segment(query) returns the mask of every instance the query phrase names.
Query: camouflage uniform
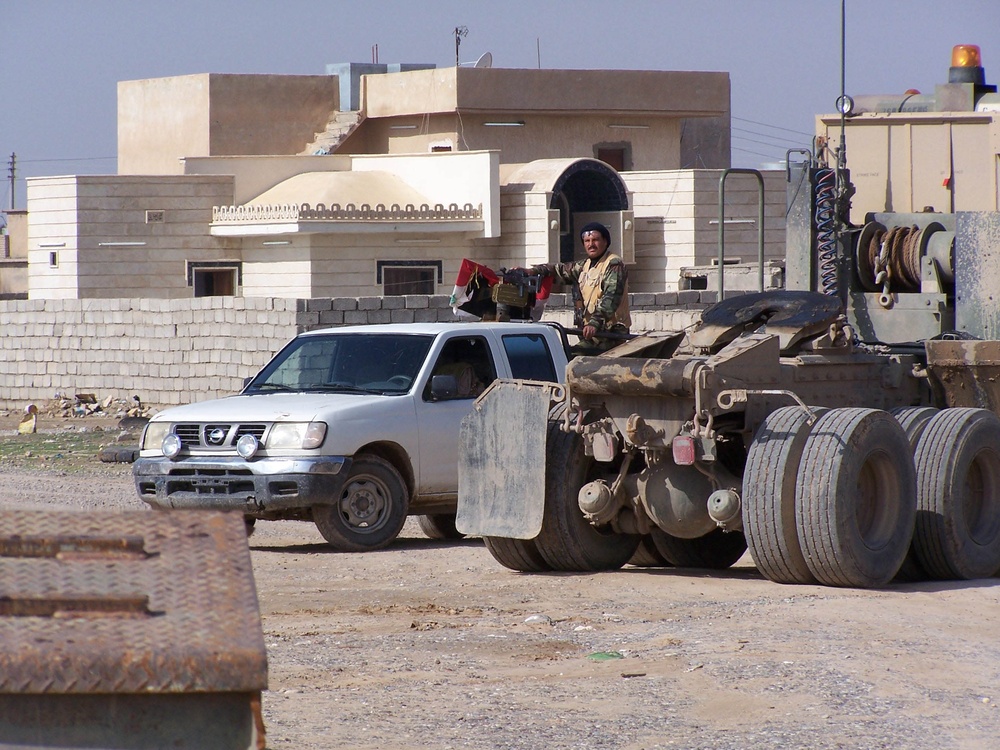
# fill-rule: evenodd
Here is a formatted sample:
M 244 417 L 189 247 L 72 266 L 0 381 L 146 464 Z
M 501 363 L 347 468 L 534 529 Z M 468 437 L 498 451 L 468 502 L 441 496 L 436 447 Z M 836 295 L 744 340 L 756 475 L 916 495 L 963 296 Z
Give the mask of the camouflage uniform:
M 597 261 L 587 259 L 565 264 L 541 264 L 532 267 L 540 275 L 552 275 L 564 284 L 574 284 L 574 298 L 577 302 L 577 318 L 574 322 L 580 327 L 591 325 L 599 332 L 627 333 L 631 323 L 628 307 L 627 269 L 621 258 L 607 250 Z M 581 339 L 577 349 L 584 351 L 599 352 L 620 344 L 620 340 L 599 338 L 590 341 Z M 587 290 L 587 280 L 592 268 L 601 278 L 593 280 L 591 294 Z

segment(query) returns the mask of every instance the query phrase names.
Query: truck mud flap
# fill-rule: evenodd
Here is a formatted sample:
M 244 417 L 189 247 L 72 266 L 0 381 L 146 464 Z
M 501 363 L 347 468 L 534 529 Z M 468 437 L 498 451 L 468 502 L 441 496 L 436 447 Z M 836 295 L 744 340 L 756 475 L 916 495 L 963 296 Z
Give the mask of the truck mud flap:
M 477 400 L 472 411 L 462 422 L 458 468 L 459 480 L 456 528 L 465 535 L 529 539 L 536 537 L 541 529 L 544 510 L 545 463 L 548 416 L 554 392 L 561 395 L 562 385 L 533 381 L 496 381 Z

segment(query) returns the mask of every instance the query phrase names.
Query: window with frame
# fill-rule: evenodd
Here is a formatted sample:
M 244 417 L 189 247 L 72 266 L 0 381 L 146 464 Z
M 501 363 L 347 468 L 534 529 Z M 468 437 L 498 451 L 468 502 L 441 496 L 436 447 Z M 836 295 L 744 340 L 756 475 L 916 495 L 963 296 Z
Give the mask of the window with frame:
M 595 158 L 607 164 L 619 172 L 631 170 L 631 144 L 625 143 L 608 144 L 597 144 L 594 148 L 594 152 Z
M 194 297 L 220 296 L 236 296 L 242 283 L 242 264 L 238 262 L 216 262 L 188 262 L 187 277 L 188 286 L 192 287 Z
M 435 363 L 431 378 L 426 385 L 423 397 L 426 402 L 432 400 L 431 389 L 434 375 L 451 375 L 456 378 L 457 392 L 454 398 L 459 399 L 475 398 L 497 377 L 496 368 L 488 342 L 482 336 L 454 337 L 445 343 Z
M 420 294 L 431 295 L 436 294 L 436 286 L 442 282 L 442 262 L 438 260 L 427 260 L 425 261 L 377 261 L 376 282 L 382 285 L 383 296 L 392 296 Z

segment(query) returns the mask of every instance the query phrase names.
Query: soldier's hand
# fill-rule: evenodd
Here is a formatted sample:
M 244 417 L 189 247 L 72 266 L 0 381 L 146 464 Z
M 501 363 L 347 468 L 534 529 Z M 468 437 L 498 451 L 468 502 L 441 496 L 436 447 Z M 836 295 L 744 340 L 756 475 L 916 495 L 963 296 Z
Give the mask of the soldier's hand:
M 592 325 L 585 325 L 582 330 L 582 337 L 586 340 L 592 340 L 594 337 L 597 331 L 596 327 Z

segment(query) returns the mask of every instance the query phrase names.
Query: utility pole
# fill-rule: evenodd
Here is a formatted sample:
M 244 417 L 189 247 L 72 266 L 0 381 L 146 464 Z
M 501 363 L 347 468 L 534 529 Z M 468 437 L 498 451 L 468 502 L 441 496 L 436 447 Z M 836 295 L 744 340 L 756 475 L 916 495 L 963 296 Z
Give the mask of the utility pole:
M 454 29 L 455 39 L 455 53 L 456 67 L 460 67 L 459 58 L 459 50 L 461 39 L 468 34 L 468 28 L 465 26 L 458 26 Z
M 16 153 L 10 154 L 9 167 L 10 195 L 10 209 L 11 211 L 15 210 L 15 188 L 16 166 Z

